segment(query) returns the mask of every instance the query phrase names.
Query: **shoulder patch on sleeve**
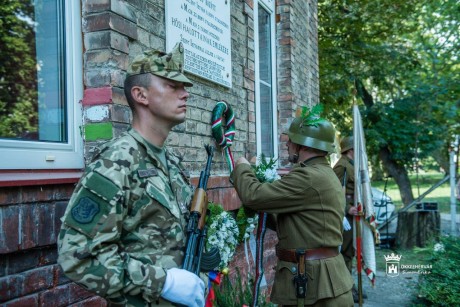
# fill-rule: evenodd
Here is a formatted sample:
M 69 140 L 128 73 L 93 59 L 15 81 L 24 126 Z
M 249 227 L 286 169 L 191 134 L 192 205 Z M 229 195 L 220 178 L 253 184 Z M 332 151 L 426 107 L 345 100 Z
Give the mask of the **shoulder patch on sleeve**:
M 83 233 L 92 239 L 106 221 L 112 206 L 105 200 L 83 186 L 72 197 L 69 203 L 69 207 L 63 222 L 67 225 Z
M 123 193 L 121 189 L 113 182 L 102 174 L 96 171 L 92 171 L 87 174 L 81 182 L 81 186 L 75 191 L 69 203 L 69 207 L 64 220 L 65 224 L 79 231 L 92 238 L 103 228 L 109 228 L 113 227 L 107 219 L 111 211 L 116 214 L 119 210 L 119 203 Z
M 83 186 L 105 200 L 109 202 L 119 197 L 120 189 L 116 184 L 107 178 L 103 175 L 96 171 L 94 171 L 88 175 L 83 182 Z
M 71 209 L 71 213 L 74 220 L 82 224 L 87 224 L 92 222 L 94 218 L 100 211 L 100 207 L 98 203 L 89 197 L 83 197 L 79 199 L 77 204 Z

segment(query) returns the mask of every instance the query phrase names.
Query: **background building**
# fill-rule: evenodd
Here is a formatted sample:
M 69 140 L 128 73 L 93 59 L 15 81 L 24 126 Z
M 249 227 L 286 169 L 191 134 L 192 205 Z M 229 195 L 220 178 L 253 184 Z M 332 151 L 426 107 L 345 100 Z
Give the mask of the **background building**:
M 225 44 L 217 45 L 212 42 L 228 39 L 229 47 L 223 62 L 231 65 L 221 81 L 210 77 L 187 74 L 194 83 L 188 103 L 187 121 L 174 129 L 167 141 L 168 145 L 184 156 L 184 161 L 196 183 L 206 158 L 203 144 L 214 144 L 210 124 L 212 111 L 217 101 L 224 100 L 231 105 L 236 117 L 236 135 L 231 149 L 235 158 L 263 154 L 279 159 L 279 168 L 288 166 L 285 138 L 281 134 L 288 126 L 298 106 L 318 104 L 317 1 L 267 0 L 227 0 L 224 4 L 211 0 L 150 0 L 143 1 L 101 0 L 68 1 L 50 0 L 17 1 L 0 9 L 2 20 L 12 20 L 21 30 L 5 23 L 1 32 L 0 95 L 0 166 L 0 303 L 5 306 L 96 306 L 105 304 L 103 300 L 89 293 L 67 279 L 57 264 L 56 240 L 67 203 L 87 161 L 91 159 L 95 147 L 118 135 L 128 127 L 131 117 L 122 89 L 129 59 L 149 48 L 166 50 L 176 32 L 172 26 L 191 35 L 207 35 L 199 45 L 205 50 L 225 50 Z M 209 185 L 209 199 L 224 206 L 226 210 L 236 210 L 242 205 L 228 180 L 229 171 L 223 155 L 216 151 Z M 266 237 L 266 274 L 268 285 L 273 280 L 275 234 L 269 232 Z M 174 18 L 191 13 L 195 21 L 207 26 L 184 27 L 184 21 Z M 247 267 L 242 246 L 231 266 Z M 229 24 L 219 22 L 228 17 Z M 204 70 L 202 62 L 197 69 Z M 223 5 L 224 11 L 215 10 Z

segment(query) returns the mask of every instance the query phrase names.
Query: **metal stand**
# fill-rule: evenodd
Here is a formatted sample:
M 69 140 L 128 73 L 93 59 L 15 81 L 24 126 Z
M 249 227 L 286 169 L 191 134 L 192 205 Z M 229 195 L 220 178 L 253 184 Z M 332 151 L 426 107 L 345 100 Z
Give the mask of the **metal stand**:
M 386 237 L 385 244 L 380 244 L 380 248 L 385 249 L 390 249 L 389 233 L 388 214 L 388 201 L 385 201 L 385 223 L 387 224 L 386 231 Z M 383 204 L 384 198 L 386 195 L 388 178 L 390 177 L 385 177 L 384 189 L 383 192 L 381 200 L 381 205 Z

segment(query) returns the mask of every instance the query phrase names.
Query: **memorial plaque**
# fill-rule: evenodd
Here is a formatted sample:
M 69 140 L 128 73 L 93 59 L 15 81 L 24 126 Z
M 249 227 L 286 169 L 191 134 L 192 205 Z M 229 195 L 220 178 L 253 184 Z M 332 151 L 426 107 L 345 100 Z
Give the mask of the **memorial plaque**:
M 166 22 L 166 51 L 171 50 L 177 42 L 181 41 L 185 49 L 185 71 L 230 88 L 232 87 L 231 42 L 230 13 L 230 0 L 167 0 L 165 4 Z

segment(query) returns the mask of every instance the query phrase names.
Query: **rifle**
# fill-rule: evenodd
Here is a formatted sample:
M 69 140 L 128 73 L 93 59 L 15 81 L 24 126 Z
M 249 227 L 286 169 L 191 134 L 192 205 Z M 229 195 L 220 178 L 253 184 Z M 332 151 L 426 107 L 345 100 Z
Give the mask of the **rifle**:
M 187 226 L 187 241 L 185 257 L 182 268 L 198 275 L 200 271 L 210 271 L 217 267 L 221 260 L 219 252 L 217 248 L 214 248 L 208 252 L 204 252 L 207 234 L 206 217 L 209 213 L 208 207 L 208 201 L 206 192 L 208 179 L 209 179 L 212 160 L 214 152 L 214 147 L 209 145 L 204 145 L 207 153 L 207 162 L 204 170 L 200 174 L 199 182 L 193 197 L 190 208 L 190 215 Z

